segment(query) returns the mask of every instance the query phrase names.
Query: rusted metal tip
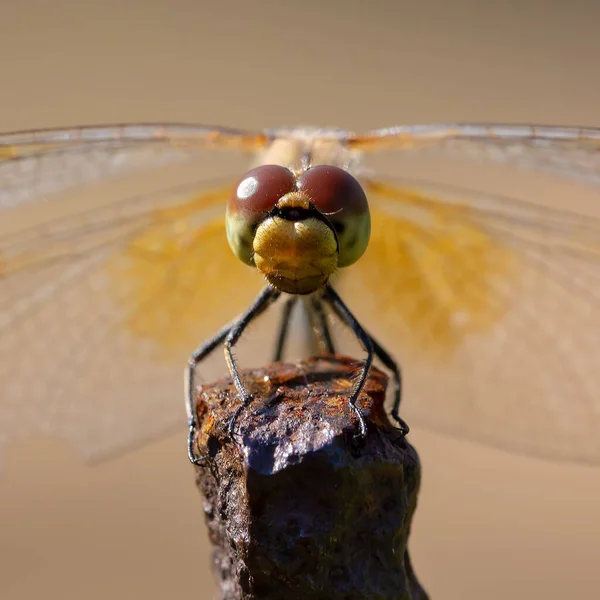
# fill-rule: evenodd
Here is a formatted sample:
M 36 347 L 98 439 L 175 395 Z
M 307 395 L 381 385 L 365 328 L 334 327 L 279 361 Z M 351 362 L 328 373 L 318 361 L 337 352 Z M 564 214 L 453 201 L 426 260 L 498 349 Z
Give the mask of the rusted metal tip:
M 274 363 L 262 368 L 242 371 L 242 377 L 254 400 L 238 417 L 233 438 L 228 434 L 228 424 L 241 402 L 232 381 L 225 379 L 200 389 L 197 398 L 198 430 L 194 446 L 196 454 L 205 458 L 197 468 L 197 483 L 205 498 L 205 512 L 214 554 L 215 569 L 224 600 L 319 598 L 344 599 L 364 598 L 422 600 L 427 598 L 412 570 L 407 548 L 411 519 L 416 506 L 420 477 L 418 454 L 388 419 L 384 407 L 387 376 L 373 367 L 358 403 L 367 425 L 368 435 L 361 446 L 353 441 L 356 419 L 347 402 L 359 362 L 345 357 L 321 356 L 294 364 Z

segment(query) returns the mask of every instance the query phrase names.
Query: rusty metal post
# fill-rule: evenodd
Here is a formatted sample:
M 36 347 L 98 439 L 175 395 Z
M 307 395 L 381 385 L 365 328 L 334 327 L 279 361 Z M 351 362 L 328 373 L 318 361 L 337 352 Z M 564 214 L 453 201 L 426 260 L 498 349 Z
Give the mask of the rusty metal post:
M 256 401 L 240 415 L 233 441 L 227 433 L 227 423 L 240 402 L 235 389 L 228 379 L 200 388 L 197 398 L 199 428 L 194 451 L 206 457 L 204 464 L 197 467 L 197 484 L 205 499 L 205 515 L 213 548 L 214 567 L 224 600 L 377 599 L 427 600 L 427 595 L 418 582 L 410 564 L 407 544 L 419 486 L 420 468 L 417 453 L 390 423 L 383 407 L 387 376 L 373 368 L 359 403 L 368 424 L 368 437 L 361 448 L 352 443 L 353 419 L 347 400 L 356 363 L 346 358 L 333 356 L 310 359 L 296 364 L 276 363 L 241 373 Z

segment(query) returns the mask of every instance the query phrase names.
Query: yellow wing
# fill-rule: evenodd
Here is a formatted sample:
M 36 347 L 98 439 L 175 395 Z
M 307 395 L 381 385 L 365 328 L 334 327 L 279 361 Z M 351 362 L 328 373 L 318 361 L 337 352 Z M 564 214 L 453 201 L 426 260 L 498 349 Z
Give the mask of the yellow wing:
M 236 259 L 227 246 L 223 211 L 232 183 L 217 190 L 190 196 L 189 190 L 159 194 L 102 207 L 0 238 L 0 377 L 4 387 L 0 402 L 0 447 L 12 439 L 43 431 L 71 441 L 85 458 L 97 458 L 186 423 L 182 394 L 183 368 L 192 350 L 247 307 L 264 283 L 259 274 Z
M 600 381 L 596 370 L 600 354 L 600 220 L 466 190 L 437 185 L 406 187 L 390 181 L 366 181 L 373 212 L 372 240 L 364 258 L 341 275 L 338 288 L 372 334 L 391 351 L 403 368 L 405 387 L 401 413 L 408 422 L 423 424 L 438 430 L 537 455 L 597 462 L 600 458 Z
M 254 271 L 234 261 L 221 233 L 225 189 L 207 194 L 208 178 L 224 175 L 237 179 L 247 166 L 243 153 L 261 151 L 273 138 L 292 138 L 304 148 L 337 149 L 332 155 L 361 175 L 381 159 L 377 173 L 401 174 L 405 159 L 433 154 L 545 171 L 596 185 L 600 183 L 599 129 L 497 125 L 441 125 L 398 127 L 357 135 L 345 131 L 310 128 L 248 132 L 216 127 L 140 124 L 0 134 L 0 210 L 0 235 L 0 376 L 5 384 L 0 406 L 0 446 L 13 438 L 43 430 L 69 439 L 87 456 L 100 456 L 162 432 L 182 420 L 180 373 L 191 348 L 242 310 L 263 284 Z M 400 186 L 371 179 L 368 191 L 373 203 L 373 241 L 365 257 L 340 278 L 345 298 L 364 323 L 398 358 L 406 375 L 405 416 L 438 429 L 518 450 L 562 458 L 600 461 L 598 379 L 594 374 L 599 355 L 597 343 L 600 229 L 596 215 L 581 216 L 474 192 L 431 186 Z M 487 190 L 504 181 L 471 167 L 467 178 L 486 182 Z M 556 206 L 571 206 L 580 191 L 562 188 Z M 438 171 L 437 155 L 423 163 L 427 177 Z M 75 188 L 86 183 L 85 195 Z

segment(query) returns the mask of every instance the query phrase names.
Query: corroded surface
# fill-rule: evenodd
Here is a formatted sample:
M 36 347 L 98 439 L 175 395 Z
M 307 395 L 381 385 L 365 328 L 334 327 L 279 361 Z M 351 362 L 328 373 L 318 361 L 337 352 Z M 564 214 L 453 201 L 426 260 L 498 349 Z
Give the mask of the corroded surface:
M 229 379 L 199 389 L 197 404 L 200 426 L 195 450 L 207 459 L 197 470 L 198 484 L 205 498 L 205 512 L 211 541 L 214 547 L 214 565 L 224 599 L 384 599 L 423 600 L 427 598 L 412 572 L 406 546 L 419 487 L 420 469 L 417 453 L 390 423 L 383 407 L 387 377 L 373 368 L 359 403 L 369 427 L 366 442 L 359 446 L 353 443 L 354 419 L 347 400 L 357 363 L 341 357 L 323 357 L 294 364 L 277 363 L 243 372 L 244 379 L 256 401 L 240 415 L 233 440 L 227 435 L 227 423 L 240 401 Z

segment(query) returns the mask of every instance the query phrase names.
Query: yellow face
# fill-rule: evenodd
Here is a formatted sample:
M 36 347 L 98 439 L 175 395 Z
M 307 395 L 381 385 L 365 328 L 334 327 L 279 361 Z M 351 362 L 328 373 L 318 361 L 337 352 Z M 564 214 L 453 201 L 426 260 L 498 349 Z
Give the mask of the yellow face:
M 274 165 L 265 165 L 249 171 L 239 183 L 228 204 L 226 220 L 228 242 L 235 255 L 247 264 L 256 266 L 272 285 L 284 292 L 294 294 L 309 294 L 322 287 L 336 269 L 354 263 L 366 250 L 370 234 L 370 216 L 366 196 L 357 180 L 341 168 L 327 165 L 310 168 L 297 175 L 285 167 Z

